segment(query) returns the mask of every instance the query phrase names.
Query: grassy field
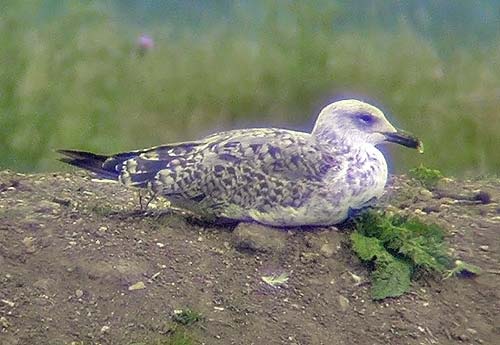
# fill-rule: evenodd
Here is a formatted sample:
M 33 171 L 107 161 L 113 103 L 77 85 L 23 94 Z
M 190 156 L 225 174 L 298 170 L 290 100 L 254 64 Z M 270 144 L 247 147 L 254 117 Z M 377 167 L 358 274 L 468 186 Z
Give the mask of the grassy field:
M 140 55 L 135 42 L 141 31 L 118 20 L 109 12 L 87 2 L 67 7 L 56 18 L 34 21 L 37 1 L 4 1 L 0 8 L 0 167 L 26 171 L 62 170 L 52 150 L 56 148 L 74 148 L 111 152 L 175 141 L 194 139 L 214 131 L 247 126 L 278 126 L 309 130 L 318 111 L 330 100 L 350 96 L 360 97 L 381 106 L 397 125 L 419 135 L 425 144 L 426 152 L 423 156 L 399 148 L 392 151 L 397 172 L 421 163 L 455 175 L 497 174 L 500 169 L 499 139 L 500 125 L 500 35 L 496 35 L 490 44 L 462 46 L 457 36 L 444 54 L 437 43 L 420 34 L 407 23 L 401 22 L 395 31 L 364 27 L 354 31 L 336 30 L 337 6 L 323 8 L 294 4 L 267 6 L 258 23 L 242 12 L 231 22 L 216 23 L 201 30 L 177 29 L 165 23 L 148 26 L 148 32 L 155 40 L 154 48 Z

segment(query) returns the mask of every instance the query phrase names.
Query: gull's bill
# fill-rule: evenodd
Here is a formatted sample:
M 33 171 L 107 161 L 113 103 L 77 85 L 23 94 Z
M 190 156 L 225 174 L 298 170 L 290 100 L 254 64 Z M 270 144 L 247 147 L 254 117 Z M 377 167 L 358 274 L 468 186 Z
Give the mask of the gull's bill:
M 423 143 L 417 137 L 402 130 L 398 129 L 396 132 L 389 132 L 383 133 L 387 142 L 391 142 L 405 146 L 411 148 L 417 149 L 420 153 L 424 153 Z

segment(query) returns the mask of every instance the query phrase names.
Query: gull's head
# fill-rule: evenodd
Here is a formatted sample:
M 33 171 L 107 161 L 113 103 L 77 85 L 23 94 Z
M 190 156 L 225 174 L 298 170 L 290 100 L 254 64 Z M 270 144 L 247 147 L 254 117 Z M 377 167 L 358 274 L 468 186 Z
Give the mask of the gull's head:
M 394 142 L 408 147 L 415 148 L 423 153 L 423 146 L 421 141 L 415 137 L 405 132 L 394 127 L 386 118 L 383 112 L 379 109 L 371 105 L 357 100 L 351 99 L 340 101 L 330 104 L 323 108 L 319 115 L 312 133 L 319 139 L 328 141 L 337 142 L 365 143 L 376 145 L 386 142 Z

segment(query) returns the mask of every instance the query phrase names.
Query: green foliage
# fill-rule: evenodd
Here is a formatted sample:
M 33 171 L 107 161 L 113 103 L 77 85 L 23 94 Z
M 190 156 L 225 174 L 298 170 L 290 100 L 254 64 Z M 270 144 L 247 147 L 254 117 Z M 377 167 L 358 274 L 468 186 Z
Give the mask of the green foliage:
M 377 268 L 372 275 L 372 299 L 379 300 L 388 297 L 397 297 L 409 291 L 412 268 L 407 262 L 399 258 L 391 256 L 387 256 L 384 260 L 377 259 Z
M 414 219 L 396 215 L 387 215 L 373 210 L 362 214 L 356 221 L 356 229 L 351 235 L 352 246 L 357 255 L 365 262 L 374 262 L 375 267 L 372 276 L 372 298 L 377 299 L 399 296 L 409 290 L 411 277 L 415 270 L 421 269 L 443 273 L 450 264 L 450 258 L 447 253 L 444 241 L 444 231 L 436 225 L 428 225 Z
M 360 26 L 358 30 L 340 30 L 337 21 L 342 12 L 341 4 L 327 1 L 304 5 L 299 2 L 267 2 L 259 15 L 241 10 L 231 23 L 214 23 L 197 32 L 164 24 L 149 25 L 156 47 L 143 55 L 138 54 L 135 41 L 142 29 L 115 21 L 116 14 L 98 2 L 63 2 L 57 15 L 40 20 L 36 15 L 41 12 L 43 1 L 9 1 L 0 4 L 0 61 L 4 67 L 0 74 L 0 166 L 24 171 L 60 168 L 51 150 L 62 147 L 111 152 L 175 141 L 192 139 L 216 130 L 252 125 L 275 125 L 293 127 L 310 122 L 313 115 L 330 97 L 349 92 L 375 99 L 386 106 L 403 127 L 419 136 L 430 150 L 424 155 L 427 162 L 448 173 L 482 173 L 500 170 L 500 160 L 486 159 L 497 155 L 496 139 L 500 124 L 495 119 L 500 102 L 496 94 L 500 72 L 499 36 L 483 49 L 469 49 L 459 46 L 450 47 L 448 54 L 441 54 L 435 43 L 404 23 L 394 31 L 375 26 Z M 398 167 L 413 165 L 421 158 L 398 149 Z M 452 33 L 447 33 L 446 42 L 450 41 Z
M 165 326 L 166 330 L 166 335 L 155 338 L 151 340 L 131 343 L 130 345 L 191 345 L 195 344 L 195 339 L 190 330 L 190 326 L 202 320 L 202 315 L 189 309 L 183 309 L 181 310 L 175 310 L 171 321 L 167 322 Z
M 363 261 L 375 261 L 376 267 L 373 273 L 372 278 L 373 285 L 372 290 L 372 295 L 373 299 L 382 299 L 388 297 L 394 297 L 399 296 L 408 291 L 410 286 L 411 268 L 407 263 L 401 259 L 390 254 L 384 247 L 382 243 L 379 239 L 372 237 L 368 237 L 357 232 L 351 233 L 351 239 L 354 250 Z
M 201 320 L 202 320 L 202 315 L 199 313 L 190 309 L 183 309 L 181 310 L 176 310 L 174 313 L 173 317 L 173 321 L 182 325 L 188 326 L 193 324 Z
M 447 271 L 444 277 L 444 279 L 448 279 L 449 278 L 456 275 L 468 275 L 472 276 L 481 274 L 482 270 L 477 266 L 470 264 L 464 262 L 460 260 L 456 260 L 455 265 L 452 269 Z
M 409 175 L 423 184 L 426 188 L 430 189 L 434 188 L 439 181 L 443 178 L 443 174 L 438 170 L 428 168 L 422 165 L 420 166 L 409 170 Z

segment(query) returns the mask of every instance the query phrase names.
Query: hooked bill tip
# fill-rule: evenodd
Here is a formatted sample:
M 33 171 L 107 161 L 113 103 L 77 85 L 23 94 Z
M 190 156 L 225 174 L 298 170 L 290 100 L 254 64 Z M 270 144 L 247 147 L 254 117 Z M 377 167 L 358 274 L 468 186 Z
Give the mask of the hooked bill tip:
M 425 153 L 424 152 L 424 146 L 423 142 L 419 140 L 417 147 L 417 151 L 421 154 Z

